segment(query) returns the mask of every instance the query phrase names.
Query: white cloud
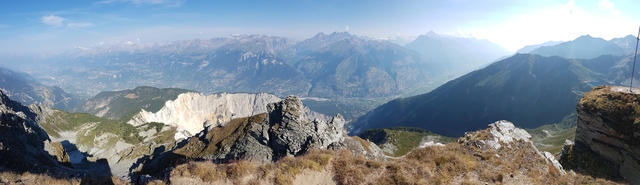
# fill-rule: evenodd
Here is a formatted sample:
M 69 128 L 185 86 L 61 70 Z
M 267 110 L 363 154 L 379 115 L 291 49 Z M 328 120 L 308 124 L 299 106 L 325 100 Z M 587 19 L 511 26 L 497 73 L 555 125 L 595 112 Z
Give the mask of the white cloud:
M 598 7 L 602 8 L 606 10 L 615 15 L 619 15 L 620 13 L 620 11 L 616 9 L 614 4 L 608 0 L 602 0 L 597 3 Z
M 41 19 L 42 23 L 49 25 L 56 26 L 61 26 L 65 20 L 65 18 L 53 15 L 50 15 L 46 16 L 42 16 Z
M 633 21 L 617 12 L 613 4 L 605 0 L 600 2 L 600 7 L 606 7 L 608 11 L 588 11 L 578 6 L 575 1 L 571 0 L 565 4 L 555 7 L 528 12 L 513 16 L 509 19 L 489 27 L 473 28 L 469 30 L 475 37 L 486 39 L 499 44 L 508 49 L 514 51 L 526 45 L 542 43 L 551 40 L 571 40 L 581 35 L 589 34 L 596 37 L 600 37 L 607 39 L 624 36 L 635 32 L 637 28 Z
M 67 27 L 72 28 L 79 28 L 90 27 L 94 25 L 90 22 L 71 22 L 73 23 L 69 23 L 68 22 Z

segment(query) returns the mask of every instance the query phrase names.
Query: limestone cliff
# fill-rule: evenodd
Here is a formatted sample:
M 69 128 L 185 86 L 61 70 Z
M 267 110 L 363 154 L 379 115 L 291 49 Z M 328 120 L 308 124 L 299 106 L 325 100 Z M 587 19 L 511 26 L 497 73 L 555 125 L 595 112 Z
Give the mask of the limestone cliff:
M 627 87 L 605 86 L 599 86 L 584 95 L 577 105 L 577 111 L 578 117 L 575 144 L 565 146 L 561 161 L 563 165 L 568 166 L 578 171 L 611 178 L 616 179 L 623 178 L 633 184 L 640 184 L 640 89 L 634 88 L 632 93 Z
M 135 126 L 151 122 L 163 123 L 177 128 L 178 130 L 175 136 L 176 140 L 192 136 L 200 132 L 207 126 L 220 126 L 234 118 L 238 118 L 250 116 L 266 112 L 266 105 L 281 100 L 277 96 L 264 93 L 255 94 L 239 93 L 234 94 L 226 93 L 207 95 L 196 93 L 185 93 L 178 95 L 178 99 L 167 101 L 160 110 L 154 113 L 143 110 L 132 118 L 128 123 Z

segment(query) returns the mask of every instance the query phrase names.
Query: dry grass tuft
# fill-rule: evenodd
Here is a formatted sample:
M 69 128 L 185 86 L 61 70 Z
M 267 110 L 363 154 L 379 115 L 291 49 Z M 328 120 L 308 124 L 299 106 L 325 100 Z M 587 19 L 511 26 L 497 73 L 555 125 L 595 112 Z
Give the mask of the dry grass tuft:
M 232 182 L 234 184 L 263 184 L 263 182 L 270 181 L 280 185 L 288 185 L 292 184 L 295 177 L 305 170 L 310 169 L 310 170 L 321 171 L 330 163 L 334 155 L 332 151 L 320 150 L 312 151 L 303 156 L 297 157 L 286 157 L 275 163 L 270 163 L 258 164 L 247 161 L 240 161 L 223 164 L 216 164 L 210 161 L 200 162 L 190 162 L 176 167 L 170 174 L 171 178 L 184 177 L 193 177 L 201 179 L 202 181 L 210 183 L 220 181 Z
M 46 185 L 67 185 L 74 184 L 72 185 L 81 184 L 106 184 L 125 185 L 129 184 L 129 183 L 118 178 L 114 177 L 104 179 L 88 178 L 81 179 L 77 178 L 58 178 L 54 177 L 44 174 L 39 174 L 27 172 L 20 174 L 12 172 L 0 172 L 0 184 L 23 184 Z
M 481 150 L 472 145 L 463 143 L 449 143 L 442 147 L 428 147 L 414 150 L 401 158 L 396 158 L 385 161 L 372 160 L 348 151 L 334 151 L 320 150 L 312 151 L 303 156 L 295 157 L 286 157 L 275 163 L 255 164 L 244 161 L 227 164 L 214 164 L 210 162 L 193 162 L 176 167 L 170 176 L 197 177 L 207 182 L 222 180 L 236 184 L 259 184 L 272 183 L 282 185 L 291 185 L 297 176 L 305 170 L 313 170 L 317 171 L 330 170 L 333 174 L 333 179 L 337 184 L 344 185 L 369 184 L 510 184 L 617 184 L 613 182 L 581 175 L 563 175 L 534 150 L 533 145 L 526 142 L 516 142 L 506 145 L 499 150 Z M 242 176 L 252 178 L 247 180 L 239 181 Z

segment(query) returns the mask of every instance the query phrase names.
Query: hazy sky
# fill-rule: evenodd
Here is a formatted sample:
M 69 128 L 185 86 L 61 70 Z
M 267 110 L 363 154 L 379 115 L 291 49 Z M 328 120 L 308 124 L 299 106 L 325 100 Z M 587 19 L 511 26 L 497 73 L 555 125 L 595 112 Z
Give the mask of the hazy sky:
M 551 40 L 570 40 L 585 34 L 608 39 L 637 33 L 640 22 L 640 3 L 633 0 L 563 0 L 559 1 L 539 0 L 529 1 L 507 0 L 502 1 L 494 0 L 485 1 L 475 0 L 390 0 L 386 1 L 334 0 L 313 1 L 309 0 L 274 1 L 264 0 L 249 1 L 245 0 L 209 0 L 205 1 L 183 0 L 108 0 L 91 2 L 86 0 L 68 1 L 19 1 L 0 1 L 0 55 L 25 55 L 53 53 L 79 47 L 89 47 L 104 44 L 115 44 L 127 42 L 156 42 L 199 38 L 204 39 L 232 34 L 264 34 L 288 37 L 300 40 L 321 32 L 346 31 L 359 35 L 381 38 L 398 36 L 403 37 L 415 36 L 432 31 L 453 35 L 471 36 L 492 41 L 514 51 L 526 45 L 540 43 Z

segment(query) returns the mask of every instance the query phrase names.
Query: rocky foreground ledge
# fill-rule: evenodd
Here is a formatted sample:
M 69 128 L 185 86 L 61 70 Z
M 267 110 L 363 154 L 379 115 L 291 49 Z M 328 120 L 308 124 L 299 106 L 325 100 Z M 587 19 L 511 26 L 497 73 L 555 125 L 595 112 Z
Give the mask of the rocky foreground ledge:
M 581 172 L 589 173 L 593 175 L 615 179 L 624 179 L 628 181 L 632 184 L 640 184 L 640 89 L 635 88 L 630 92 L 628 87 L 610 86 L 599 86 L 594 88 L 591 92 L 586 93 L 577 105 L 577 113 L 578 117 L 575 144 L 567 144 L 563 150 L 561 161 L 565 167 L 569 167 Z

